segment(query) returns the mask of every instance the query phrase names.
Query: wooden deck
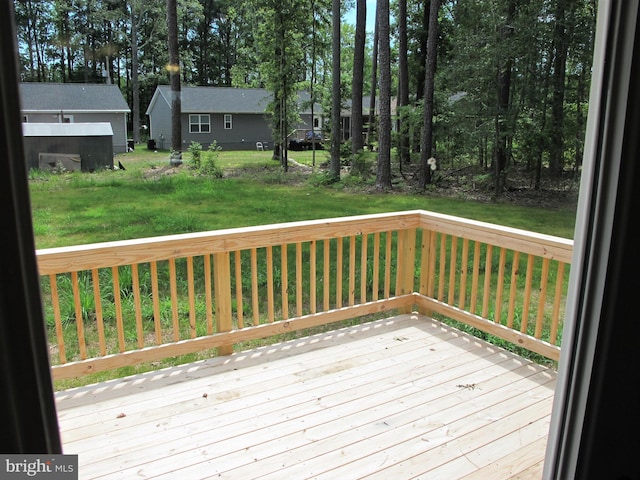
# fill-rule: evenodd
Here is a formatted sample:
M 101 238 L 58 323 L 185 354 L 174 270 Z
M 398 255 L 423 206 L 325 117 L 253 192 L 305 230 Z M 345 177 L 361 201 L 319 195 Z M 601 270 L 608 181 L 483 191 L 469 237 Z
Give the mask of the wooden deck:
M 305 478 L 350 480 L 358 478 L 401 479 L 479 479 L 540 478 L 556 377 L 556 373 L 423 316 L 402 315 L 371 323 L 187 365 L 58 393 L 57 401 L 64 452 L 79 454 L 79 479 L 110 478 L 156 478 L 186 480 L 211 478 L 296 480 Z

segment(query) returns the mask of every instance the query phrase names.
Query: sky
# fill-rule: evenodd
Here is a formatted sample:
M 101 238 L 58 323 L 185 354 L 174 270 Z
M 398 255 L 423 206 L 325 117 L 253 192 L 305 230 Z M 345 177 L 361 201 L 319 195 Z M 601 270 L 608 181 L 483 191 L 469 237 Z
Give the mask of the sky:
M 367 19 L 366 28 L 366 32 L 373 32 L 375 24 L 375 18 L 376 0 L 366 0 Z M 345 16 L 344 21 L 353 25 L 355 25 L 356 21 L 356 10 L 355 3 L 353 9 L 348 12 Z

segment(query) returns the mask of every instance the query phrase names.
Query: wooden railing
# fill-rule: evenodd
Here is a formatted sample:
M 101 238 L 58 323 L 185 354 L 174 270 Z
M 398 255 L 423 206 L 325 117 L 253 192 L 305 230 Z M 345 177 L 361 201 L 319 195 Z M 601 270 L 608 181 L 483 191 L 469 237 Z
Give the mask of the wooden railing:
M 572 241 L 424 211 L 407 212 L 310 221 L 40 250 L 37 255 L 50 343 L 52 369 L 55 380 L 217 348 L 217 354 L 229 354 L 238 343 L 363 316 L 416 310 L 429 315 L 441 315 L 477 328 L 552 359 L 558 359 Z

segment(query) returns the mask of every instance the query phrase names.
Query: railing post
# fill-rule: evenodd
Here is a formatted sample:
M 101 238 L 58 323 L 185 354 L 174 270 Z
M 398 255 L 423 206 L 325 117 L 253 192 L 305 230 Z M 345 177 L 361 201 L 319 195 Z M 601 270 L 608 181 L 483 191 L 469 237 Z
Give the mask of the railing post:
M 414 275 L 416 252 L 415 254 L 416 240 L 416 228 L 404 230 L 398 230 L 397 257 L 396 290 L 395 295 L 398 296 L 412 293 L 415 291 L 414 282 Z M 410 313 L 413 307 L 409 306 L 401 309 L 402 313 Z
M 435 272 L 435 260 L 432 258 L 435 253 L 435 244 L 436 236 L 434 231 L 423 228 L 421 238 L 421 253 L 419 269 L 420 269 L 420 283 L 418 291 L 421 295 L 429 296 L 433 296 L 433 287 Z M 432 314 L 432 310 L 420 306 L 418 310 L 421 315 L 429 316 Z
M 231 277 L 229 252 L 221 252 L 214 254 L 214 290 L 216 310 L 216 325 L 218 333 L 231 331 L 233 327 L 232 322 L 231 291 L 231 286 L 230 281 Z M 233 351 L 233 345 L 218 346 L 218 355 L 230 355 Z

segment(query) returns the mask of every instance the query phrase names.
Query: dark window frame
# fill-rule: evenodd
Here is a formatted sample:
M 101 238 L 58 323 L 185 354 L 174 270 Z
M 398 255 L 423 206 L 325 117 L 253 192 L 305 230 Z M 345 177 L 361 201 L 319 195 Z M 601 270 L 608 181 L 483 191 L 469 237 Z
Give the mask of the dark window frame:
M 189 114 L 189 133 L 211 133 L 211 118 L 210 114 Z M 203 122 L 203 118 L 206 118 L 207 122 Z M 195 117 L 197 121 L 192 121 Z M 206 126 L 206 129 L 202 128 Z

